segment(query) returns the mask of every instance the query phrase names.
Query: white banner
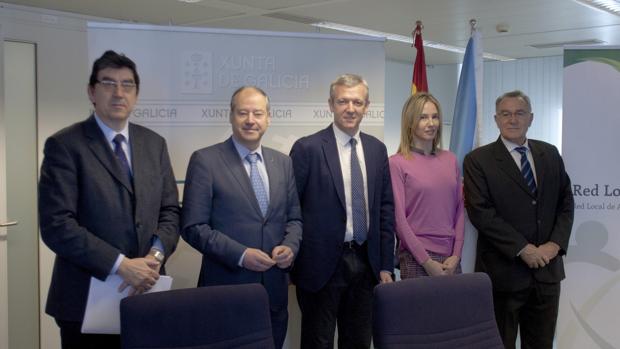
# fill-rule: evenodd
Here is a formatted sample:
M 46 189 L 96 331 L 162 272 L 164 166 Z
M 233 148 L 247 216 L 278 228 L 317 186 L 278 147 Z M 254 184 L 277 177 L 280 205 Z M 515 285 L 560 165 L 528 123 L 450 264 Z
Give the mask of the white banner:
M 620 289 L 620 157 L 617 152 L 620 126 L 620 48 L 589 48 L 585 49 L 566 49 L 564 56 L 563 137 L 563 158 L 572 181 L 575 200 L 575 218 L 571 240 L 565 261 L 567 278 L 563 283 L 557 337 L 558 348 L 620 348 L 620 333 L 618 329 Z
M 191 153 L 195 150 L 224 140 L 230 136 L 231 130 L 228 120 L 230 96 L 241 85 L 258 85 L 269 95 L 272 108 L 272 123 L 263 140 L 263 144 L 287 153 L 296 139 L 326 127 L 333 119 L 327 103 L 330 82 L 343 73 L 361 74 L 370 85 L 370 108 L 362 124 L 363 130 L 382 139 L 384 119 L 384 82 L 385 60 L 384 41 L 351 36 L 305 33 L 286 33 L 100 23 L 89 23 L 89 57 L 92 62 L 105 51 L 111 49 L 125 54 L 136 62 L 141 81 L 140 93 L 131 121 L 151 128 L 167 139 L 176 178 L 182 181 Z

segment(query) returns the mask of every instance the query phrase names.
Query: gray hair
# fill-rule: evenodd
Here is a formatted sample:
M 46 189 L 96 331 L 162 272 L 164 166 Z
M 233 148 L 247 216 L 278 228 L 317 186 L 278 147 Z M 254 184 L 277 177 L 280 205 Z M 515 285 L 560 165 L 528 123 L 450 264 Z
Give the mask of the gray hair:
M 330 100 L 333 100 L 335 94 L 335 90 L 337 86 L 343 86 L 351 88 L 361 84 L 365 87 L 367 92 L 365 100 L 368 104 L 369 100 L 369 89 L 368 84 L 360 75 L 352 74 L 343 74 L 331 83 L 330 88 Z
M 525 102 L 527 106 L 529 112 L 531 113 L 532 109 L 531 107 L 531 103 L 530 99 L 526 94 L 519 90 L 515 90 L 513 91 L 507 92 L 502 95 L 496 99 L 496 112 L 498 111 L 499 105 L 504 99 L 509 98 L 518 98 Z

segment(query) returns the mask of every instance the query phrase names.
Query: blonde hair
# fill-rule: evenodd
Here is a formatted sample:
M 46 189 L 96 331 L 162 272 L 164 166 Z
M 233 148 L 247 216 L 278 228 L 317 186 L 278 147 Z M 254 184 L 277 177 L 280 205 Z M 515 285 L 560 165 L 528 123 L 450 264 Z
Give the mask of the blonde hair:
M 440 149 L 441 143 L 441 135 L 442 127 L 441 123 L 442 117 L 440 105 L 437 99 L 429 93 L 424 92 L 420 92 L 409 97 L 405 103 L 402 110 L 401 125 L 401 138 L 399 148 L 397 152 L 406 158 L 410 158 L 411 148 L 413 144 L 414 134 L 414 130 L 417 128 L 420 121 L 420 117 L 423 112 L 424 105 L 428 102 L 433 103 L 436 107 L 440 122 L 437 131 L 436 135 L 433 141 L 432 150 L 433 151 Z

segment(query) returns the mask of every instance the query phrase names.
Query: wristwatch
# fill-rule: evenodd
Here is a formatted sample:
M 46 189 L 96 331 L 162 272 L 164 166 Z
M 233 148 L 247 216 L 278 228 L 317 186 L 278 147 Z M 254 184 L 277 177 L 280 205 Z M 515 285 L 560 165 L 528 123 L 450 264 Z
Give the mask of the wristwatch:
M 157 249 L 153 248 L 152 248 L 149 253 L 149 255 L 153 256 L 160 264 L 162 264 L 165 258 L 164 253 Z

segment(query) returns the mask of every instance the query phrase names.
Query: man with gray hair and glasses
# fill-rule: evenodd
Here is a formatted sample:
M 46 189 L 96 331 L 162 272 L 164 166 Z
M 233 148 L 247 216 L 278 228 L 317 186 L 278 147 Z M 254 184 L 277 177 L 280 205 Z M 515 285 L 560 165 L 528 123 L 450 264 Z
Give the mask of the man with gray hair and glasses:
M 464 158 L 464 189 L 466 207 L 471 221 L 478 231 L 476 270 L 487 273 L 492 281 L 496 321 L 505 347 L 514 349 L 518 329 L 520 333 L 522 348 L 541 349 L 552 348 L 558 312 L 560 292 L 560 281 L 565 277 L 562 256 L 566 254 L 573 221 L 574 205 L 570 181 L 558 150 L 551 144 L 527 138 L 526 134 L 533 120 L 530 98 L 521 91 L 511 91 L 497 98 L 495 120 L 500 132 L 497 141 L 472 151 Z

